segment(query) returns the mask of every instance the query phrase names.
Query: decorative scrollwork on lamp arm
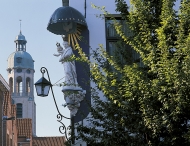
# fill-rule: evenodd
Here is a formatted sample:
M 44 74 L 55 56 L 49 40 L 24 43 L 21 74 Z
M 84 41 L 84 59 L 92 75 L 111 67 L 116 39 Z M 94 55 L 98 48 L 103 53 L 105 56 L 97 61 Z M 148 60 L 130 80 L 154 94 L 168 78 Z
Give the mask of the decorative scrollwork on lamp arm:
M 48 91 L 45 90 L 47 90 L 46 85 L 50 87 L 52 92 L 54 102 L 58 113 L 57 117 L 57 121 L 62 124 L 61 125 L 59 128 L 60 133 L 64 134 L 66 139 L 69 140 L 68 135 L 68 131 L 67 131 L 68 129 L 62 121 L 64 119 L 62 118 L 67 119 L 71 119 L 71 118 L 66 117 L 60 113 L 59 109 L 57 105 L 57 102 L 56 102 L 52 86 L 48 71 L 45 67 L 42 67 L 40 71 L 41 71 L 42 75 L 42 78 L 38 81 L 35 83 L 36 87 L 37 85 L 42 87 L 37 89 L 37 87 L 36 88 L 37 92 L 40 91 L 40 93 L 36 93 L 39 95 L 45 97 L 43 96 L 47 96 L 49 92 L 49 88 Z M 50 81 L 48 81 L 44 78 L 44 74 L 47 73 L 48 79 Z M 46 95 L 45 92 L 47 92 L 48 92 Z M 70 126 L 69 127 L 70 129 Z

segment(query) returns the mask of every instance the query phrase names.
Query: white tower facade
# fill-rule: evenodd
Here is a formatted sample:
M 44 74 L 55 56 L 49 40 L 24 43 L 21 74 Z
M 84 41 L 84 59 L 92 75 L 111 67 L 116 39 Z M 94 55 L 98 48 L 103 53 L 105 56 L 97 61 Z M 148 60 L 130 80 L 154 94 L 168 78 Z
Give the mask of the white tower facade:
M 34 71 L 35 73 L 34 66 L 34 61 L 29 53 L 26 52 L 26 44 L 27 42 L 24 35 L 23 36 L 20 30 L 20 33 L 16 38 L 14 42 L 16 43 L 16 51 L 11 54 L 8 58 L 8 69 L 7 67 L 10 90 L 12 94 L 13 103 L 15 104 L 17 109 L 17 113 L 16 118 L 28 118 L 32 119 L 32 126 L 33 136 L 37 135 L 36 134 L 36 105 L 34 99 Z

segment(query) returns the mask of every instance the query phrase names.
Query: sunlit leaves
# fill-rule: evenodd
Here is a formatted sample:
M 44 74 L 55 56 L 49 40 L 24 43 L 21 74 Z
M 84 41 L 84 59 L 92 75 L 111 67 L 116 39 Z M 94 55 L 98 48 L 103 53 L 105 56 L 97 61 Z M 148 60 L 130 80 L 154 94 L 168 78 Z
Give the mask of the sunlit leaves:
M 81 137 L 88 142 L 92 144 L 103 145 L 153 145 L 160 146 L 171 145 L 175 146 L 182 145 L 190 145 L 190 134 L 189 130 L 190 110 L 190 27 L 190 0 L 182 0 L 179 12 L 174 11 L 175 0 L 131 0 L 131 4 L 130 11 L 124 0 L 116 0 L 117 11 L 121 13 L 126 22 L 127 27 L 130 28 L 130 35 L 125 34 L 122 29 L 124 27 L 114 19 L 114 26 L 121 40 L 132 47 L 135 51 L 139 53 L 144 64 L 142 68 L 136 61 L 129 64 L 121 64 L 117 57 L 110 56 L 105 50 L 105 46 L 101 45 L 92 54 L 92 59 L 90 62 L 87 57 L 82 51 L 82 49 L 78 46 L 80 57 L 75 59 L 82 62 L 89 62 L 91 80 L 97 84 L 92 93 L 92 97 L 96 106 L 92 107 L 92 128 L 80 127 Z M 106 7 L 98 7 L 94 5 L 93 7 L 102 11 L 105 16 L 110 14 L 106 11 Z M 106 100 L 101 101 L 99 91 L 102 92 Z M 101 131 L 94 127 L 100 127 Z M 84 136 L 83 132 L 89 135 Z

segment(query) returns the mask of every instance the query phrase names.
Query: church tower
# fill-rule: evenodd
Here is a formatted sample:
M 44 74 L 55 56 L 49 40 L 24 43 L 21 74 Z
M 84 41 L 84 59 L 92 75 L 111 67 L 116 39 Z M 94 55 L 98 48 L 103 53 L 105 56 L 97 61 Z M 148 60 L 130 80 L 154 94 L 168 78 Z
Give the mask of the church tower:
M 20 34 L 16 37 L 15 41 L 16 47 L 16 51 L 11 54 L 8 58 L 8 69 L 7 67 L 10 90 L 12 94 L 13 103 L 15 104 L 17 109 L 16 118 L 28 118 L 32 119 L 32 126 L 33 136 L 37 135 L 36 134 L 36 105 L 34 99 L 34 71 L 35 73 L 34 66 L 34 61 L 29 53 L 26 52 L 26 44 L 27 42 L 24 35 L 23 36 L 20 30 Z

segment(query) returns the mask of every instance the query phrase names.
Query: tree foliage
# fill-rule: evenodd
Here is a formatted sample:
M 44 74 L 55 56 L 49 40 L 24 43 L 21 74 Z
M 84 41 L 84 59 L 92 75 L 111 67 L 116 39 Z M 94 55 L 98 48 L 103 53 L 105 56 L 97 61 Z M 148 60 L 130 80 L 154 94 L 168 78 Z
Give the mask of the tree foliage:
M 120 12 L 133 34 L 128 36 L 123 32 L 122 27 L 115 20 L 115 28 L 121 39 L 124 43 L 129 45 L 139 54 L 144 65 L 143 67 L 135 62 L 129 63 L 129 58 L 125 56 L 131 53 L 126 53 L 127 49 L 122 47 L 123 52 L 118 48 L 118 54 L 124 58 L 125 65 L 116 57 L 111 56 L 100 46 L 99 50 L 94 51 L 93 56 L 95 62 L 88 61 L 78 46 L 78 49 L 81 56 L 80 60 L 88 62 L 91 68 L 91 80 L 96 83 L 96 87 L 92 91 L 92 97 L 94 104 L 91 110 L 91 117 L 88 119 L 90 124 L 86 126 L 79 125 L 77 129 L 80 138 L 92 145 L 114 145 L 144 146 L 148 145 L 153 146 L 163 146 L 170 145 L 174 146 L 185 145 L 190 145 L 190 133 L 189 129 L 190 123 L 190 46 L 190 0 L 181 0 L 181 4 L 178 11 L 174 10 L 175 0 L 130 0 L 130 8 L 124 0 L 115 0 L 116 6 L 116 11 Z M 106 100 L 101 100 L 98 91 L 102 92 Z

